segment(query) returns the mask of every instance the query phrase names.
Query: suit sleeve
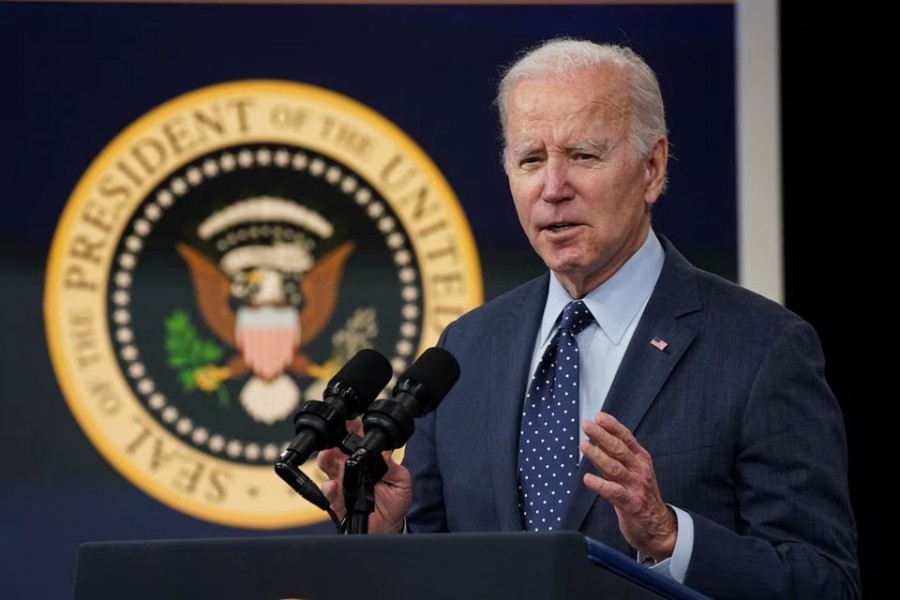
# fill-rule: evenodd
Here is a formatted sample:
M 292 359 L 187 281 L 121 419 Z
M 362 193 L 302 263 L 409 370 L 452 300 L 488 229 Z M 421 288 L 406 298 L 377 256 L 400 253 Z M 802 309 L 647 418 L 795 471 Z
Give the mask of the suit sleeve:
M 738 509 L 733 530 L 694 513 L 695 545 L 684 583 L 720 600 L 731 598 L 848 599 L 861 597 L 856 554 L 856 527 L 848 493 L 847 477 L 848 463 L 843 418 L 838 404 L 824 378 L 824 357 L 817 335 L 807 323 L 795 319 L 780 334 L 762 362 L 752 386 L 736 439 L 733 485 Z
M 407 444 L 404 455 L 403 465 L 410 471 L 412 478 L 412 503 L 405 522 L 410 533 L 439 533 L 448 531 L 445 509 L 442 478 L 438 467 L 435 444 L 436 410 L 416 421 L 414 432 Z M 444 347 L 450 326 L 441 335 L 437 347 Z

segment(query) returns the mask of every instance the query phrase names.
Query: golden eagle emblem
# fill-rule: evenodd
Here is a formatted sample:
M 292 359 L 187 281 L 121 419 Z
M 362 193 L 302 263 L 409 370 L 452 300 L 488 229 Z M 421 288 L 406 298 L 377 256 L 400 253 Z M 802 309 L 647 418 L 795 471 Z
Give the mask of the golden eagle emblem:
M 235 354 L 222 365 L 211 364 L 197 369 L 193 375 L 198 388 L 213 392 L 225 380 L 250 375 L 240 392 L 240 404 L 253 419 L 268 424 L 282 420 L 294 411 L 301 399 L 300 388 L 290 375 L 322 379 L 330 376 L 333 365 L 317 365 L 301 350 L 324 329 L 334 311 L 345 262 L 354 249 L 353 242 L 344 242 L 314 263 L 307 238 L 271 239 L 271 243 L 235 243 L 215 262 L 190 245 L 178 243 L 177 250 L 189 269 L 200 314 L 207 325 L 224 344 L 234 349 Z M 237 224 L 245 231 L 260 224 L 289 219 L 325 233 L 330 233 L 311 211 L 290 201 L 267 197 L 244 201 L 210 217 L 199 229 L 201 237 L 210 237 L 226 230 L 232 231 L 232 239 L 259 239 L 258 234 L 234 235 L 233 230 Z

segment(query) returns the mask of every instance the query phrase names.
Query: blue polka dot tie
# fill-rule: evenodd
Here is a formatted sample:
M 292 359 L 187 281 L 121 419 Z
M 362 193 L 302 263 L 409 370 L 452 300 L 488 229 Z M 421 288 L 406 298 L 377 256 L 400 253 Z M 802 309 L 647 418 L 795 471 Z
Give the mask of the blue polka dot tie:
M 595 319 L 582 301 L 568 303 L 562 312 L 559 329 L 547 347 L 533 375 L 525 400 L 520 434 L 519 455 L 519 497 L 525 530 L 542 531 L 557 530 L 570 493 L 570 485 L 578 466 L 579 414 L 579 355 L 576 336 Z

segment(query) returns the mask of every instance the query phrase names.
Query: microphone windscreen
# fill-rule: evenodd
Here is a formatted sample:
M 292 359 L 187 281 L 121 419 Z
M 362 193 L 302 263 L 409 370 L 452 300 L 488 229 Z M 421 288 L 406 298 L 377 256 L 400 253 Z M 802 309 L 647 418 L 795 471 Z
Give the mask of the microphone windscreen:
M 431 397 L 433 408 L 449 392 L 460 376 L 460 367 L 454 356 L 444 348 L 433 347 L 428 349 L 398 378 L 398 382 L 407 379 L 422 385 Z
M 369 402 L 374 399 L 389 381 L 393 372 L 390 362 L 382 354 L 375 350 L 366 348 L 359 351 L 338 371 L 328 383 L 328 387 L 338 384 L 353 389 L 359 398 Z

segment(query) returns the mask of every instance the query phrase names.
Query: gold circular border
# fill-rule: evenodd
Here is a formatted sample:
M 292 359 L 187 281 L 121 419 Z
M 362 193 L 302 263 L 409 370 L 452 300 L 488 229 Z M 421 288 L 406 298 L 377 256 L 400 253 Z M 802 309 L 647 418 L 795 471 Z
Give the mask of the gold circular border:
M 467 276 L 463 312 L 484 302 L 480 263 L 473 235 L 457 198 L 439 169 L 418 145 L 393 123 L 359 102 L 326 89 L 306 84 L 276 80 L 243 80 L 207 86 L 171 99 L 140 117 L 111 141 L 94 160 L 79 181 L 66 203 L 51 244 L 45 280 L 44 311 L 47 339 L 52 363 L 65 398 L 78 423 L 96 448 L 126 479 L 156 499 L 187 514 L 210 522 L 238 527 L 272 529 L 306 525 L 328 519 L 321 510 L 304 501 L 297 510 L 277 514 L 261 511 L 256 514 L 220 508 L 189 498 L 145 474 L 145 470 L 118 445 L 111 440 L 82 397 L 80 377 L 74 370 L 75 353 L 65 345 L 67 329 L 58 319 L 64 314 L 66 294 L 63 290 L 63 273 L 67 263 L 66 253 L 78 220 L 90 200 L 90 194 L 114 163 L 147 134 L 162 126 L 167 120 L 206 103 L 237 97 L 270 95 L 328 107 L 331 114 L 342 113 L 390 143 L 422 173 L 422 179 L 436 191 L 459 247 L 463 271 Z M 396 199 L 350 157 L 334 155 L 328 148 L 303 138 L 303 146 L 331 157 L 339 164 L 350 165 L 357 174 L 364 175 L 398 216 L 414 250 L 424 296 L 419 353 L 434 343 L 436 336 L 426 334 L 429 310 L 434 308 L 435 286 L 427 282 L 427 259 L 423 242 L 412 235 L 411 217 L 404 214 Z M 127 226 L 149 191 L 198 156 L 241 143 L 296 144 L 299 137 L 288 135 L 280 137 L 270 132 L 265 136 L 251 134 L 205 146 L 176 165 L 169 166 L 155 179 L 148 179 L 127 213 L 118 220 L 120 227 L 108 234 L 117 244 L 124 236 Z M 106 299 L 112 263 L 116 254 L 114 249 L 105 253 L 104 260 L 97 268 L 103 275 L 97 286 L 102 302 L 100 310 L 103 318 L 97 325 L 105 362 L 117 363 L 107 324 L 109 306 Z M 149 422 L 155 422 L 137 399 L 131 386 L 117 367 L 109 375 L 115 385 L 131 393 L 125 399 Z M 228 461 L 198 452 L 165 429 L 160 433 L 187 453 L 215 463 Z M 277 476 L 271 466 L 241 467 L 247 469 L 268 471 L 273 486 L 287 486 Z

